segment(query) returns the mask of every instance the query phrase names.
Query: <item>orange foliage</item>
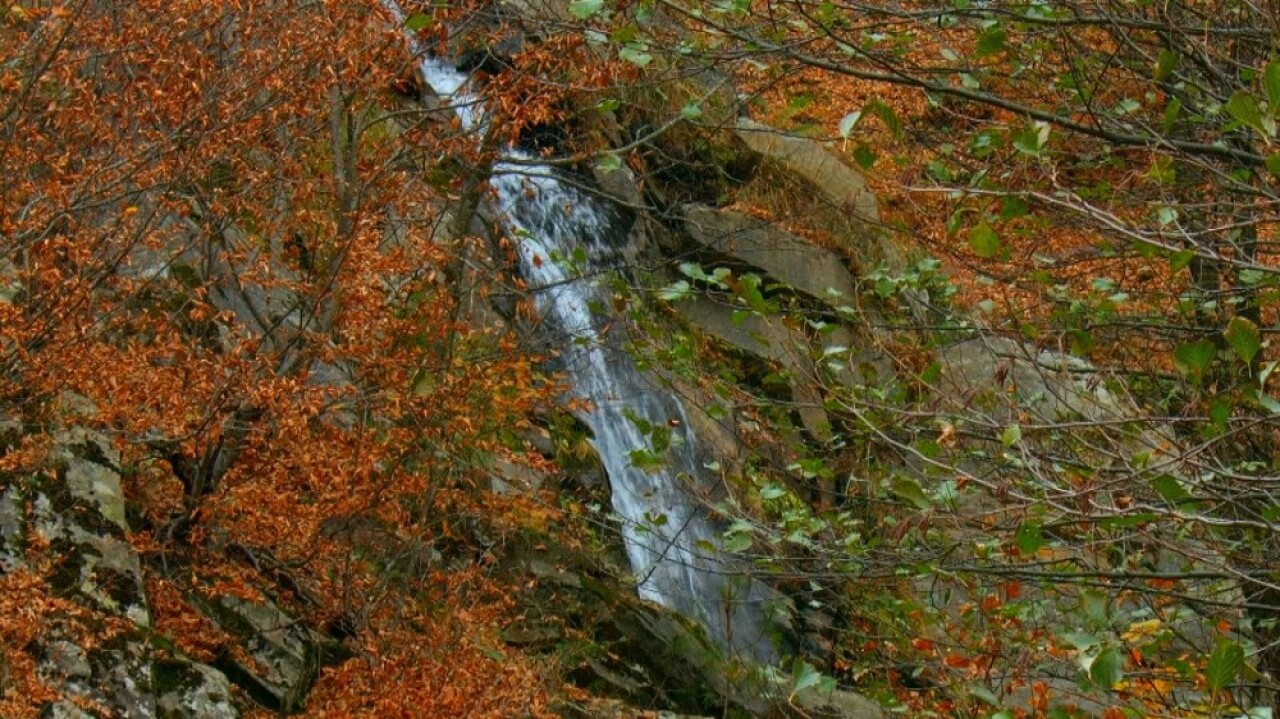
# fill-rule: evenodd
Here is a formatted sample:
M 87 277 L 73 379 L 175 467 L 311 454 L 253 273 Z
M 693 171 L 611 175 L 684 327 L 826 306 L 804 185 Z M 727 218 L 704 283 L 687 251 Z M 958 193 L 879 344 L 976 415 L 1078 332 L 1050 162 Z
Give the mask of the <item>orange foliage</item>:
M 84 421 L 114 437 L 128 468 L 126 488 L 146 524 L 133 540 L 144 557 L 176 552 L 195 566 L 210 591 L 252 594 L 280 579 L 243 556 L 266 557 L 309 596 L 280 595 L 317 624 L 340 614 L 360 613 L 364 656 L 326 673 L 315 691 L 314 712 L 327 716 L 509 716 L 513 706 L 541 716 L 548 697 L 531 664 L 493 651 L 492 617 L 440 623 L 439 616 L 468 607 L 458 599 L 417 589 L 397 598 L 373 563 L 365 564 L 329 530 L 331 521 L 360 516 L 428 546 L 468 521 L 492 522 L 500 533 L 548 523 L 552 511 L 528 494 L 507 503 L 486 493 L 483 464 L 494 455 L 523 459 L 510 438 L 555 391 L 513 337 L 468 323 L 451 285 L 458 252 L 479 253 L 477 245 L 435 235 L 441 202 L 413 164 L 427 146 L 462 147 L 443 127 L 410 117 L 405 127 L 384 119 L 388 93 L 410 60 L 404 39 L 380 2 L 131 1 L 28 8 L 0 19 L 0 287 L 13 283 L 22 292 L 0 302 L 0 416 L 20 418 L 29 428 Z M 0 626 L 8 677 L 0 715 L 21 716 L 53 696 L 39 685 L 24 649 L 38 634 L 41 617 L 71 610 L 46 595 L 39 572 L 0 575 Z M 189 578 L 147 568 L 155 627 L 197 658 L 209 659 L 230 640 L 188 604 Z M 35 436 L 0 457 L 3 472 L 38 472 L 45 449 Z M 93 408 L 68 415 L 66 397 L 86 397 Z M 447 573 L 430 579 L 453 586 Z

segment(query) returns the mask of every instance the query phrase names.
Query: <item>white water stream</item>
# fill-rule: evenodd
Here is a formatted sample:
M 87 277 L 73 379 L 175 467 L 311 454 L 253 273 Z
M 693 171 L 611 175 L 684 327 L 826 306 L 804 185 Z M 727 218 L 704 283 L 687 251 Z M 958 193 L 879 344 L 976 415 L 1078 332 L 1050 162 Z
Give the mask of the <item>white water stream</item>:
M 766 665 L 780 659 L 772 637 L 766 636 L 763 605 L 768 593 L 720 554 L 718 528 L 688 491 L 700 471 L 696 445 L 680 401 L 639 369 L 606 330 L 607 319 L 591 309 L 609 306 L 598 285 L 621 260 L 623 249 L 609 246 L 612 216 L 606 203 L 559 180 L 551 168 L 519 149 L 510 148 L 505 162 L 496 163 L 489 181 L 510 234 L 518 244 L 521 273 L 535 293 L 540 313 L 563 341 L 560 353 L 571 382 L 571 393 L 592 409 L 580 414 L 594 435 L 592 441 L 608 473 L 614 512 L 620 517 L 628 556 L 642 597 L 668 606 L 701 623 L 724 650 Z M 485 120 L 481 104 L 467 89 L 468 76 L 424 52 L 420 67 L 427 84 L 456 111 L 465 130 L 479 132 Z M 659 468 L 642 469 L 632 464 L 633 452 L 652 451 L 650 439 L 640 428 L 645 424 L 670 430 L 672 440 Z M 588 260 L 572 271 L 563 259 L 576 256 Z

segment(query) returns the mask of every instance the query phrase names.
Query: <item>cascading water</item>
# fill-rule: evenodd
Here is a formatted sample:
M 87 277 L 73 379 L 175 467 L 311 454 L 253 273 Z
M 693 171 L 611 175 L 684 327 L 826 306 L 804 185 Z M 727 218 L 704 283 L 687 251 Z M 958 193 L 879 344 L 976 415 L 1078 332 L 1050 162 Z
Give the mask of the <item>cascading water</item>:
M 511 148 L 504 162 L 495 163 L 490 181 L 511 235 L 517 239 L 521 273 L 534 290 L 541 315 L 568 339 L 560 355 L 571 380 L 572 393 L 591 409 L 582 414 L 610 480 L 613 508 L 621 520 L 629 560 L 637 577 L 639 594 L 697 620 L 727 652 L 764 664 L 775 664 L 780 656 L 763 620 L 768 593 L 720 554 L 717 527 L 686 489 L 700 471 L 695 443 L 679 399 L 653 382 L 610 337 L 603 320 L 590 308 L 607 306 L 598 287 L 599 279 L 622 262 L 621 253 L 605 240 L 612 230 L 609 208 L 603 202 L 560 181 L 551 168 L 524 151 Z M 482 107 L 466 90 L 468 77 L 440 60 L 424 54 L 420 65 L 425 80 L 440 97 L 450 101 L 466 130 L 477 131 L 484 121 Z M 632 459 L 653 449 L 642 427 L 670 428 L 671 443 L 660 468 L 637 467 Z M 556 260 L 586 255 L 585 266 L 572 271 Z

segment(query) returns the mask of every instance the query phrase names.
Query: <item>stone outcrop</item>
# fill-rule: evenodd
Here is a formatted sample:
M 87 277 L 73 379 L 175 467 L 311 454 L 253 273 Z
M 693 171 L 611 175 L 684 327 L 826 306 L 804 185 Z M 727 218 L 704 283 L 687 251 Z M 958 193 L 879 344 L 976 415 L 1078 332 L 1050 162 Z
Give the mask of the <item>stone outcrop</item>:
M 751 716 L 773 719 L 883 719 L 883 711 L 864 697 L 837 689 L 806 691 L 792 697 L 764 672 L 725 656 L 703 633 L 679 614 L 642 600 L 618 582 L 585 565 L 586 557 L 544 548 L 518 558 L 508 569 L 535 578 L 519 601 L 529 606 L 520 622 L 503 632 L 508 642 L 533 650 L 540 644 L 582 659 L 576 676 L 587 686 L 648 706 L 666 706 L 676 711 L 708 713 L 726 704 Z M 570 653 L 561 646 L 567 641 L 583 641 L 582 632 L 571 638 L 562 630 L 566 626 L 586 628 L 594 645 Z
M 976 408 L 988 407 L 994 418 L 1006 421 L 1016 412 L 1028 412 L 1048 421 L 1059 421 L 1074 417 L 1090 421 L 1111 420 L 1136 416 L 1134 407 L 1126 408 L 1109 392 L 1096 369 L 1084 360 L 1064 353 L 1038 349 L 1017 339 L 997 336 L 983 336 L 942 348 L 937 352 L 943 375 L 937 386 L 943 397 L 960 405 Z
M 831 437 L 831 423 L 823 406 L 822 394 L 815 379 L 816 367 L 809 357 L 809 344 L 804 335 L 784 325 L 779 319 L 753 314 L 735 316 L 735 308 L 704 297 L 699 297 L 677 303 L 676 309 L 690 325 L 732 347 L 764 360 L 776 363 L 788 373 L 796 411 L 804 427 L 816 440 L 825 441 Z
M 679 313 L 691 326 L 738 350 L 779 365 L 789 376 L 797 415 L 805 429 L 821 443 L 831 438 L 830 421 L 824 408 L 825 392 L 833 387 L 854 388 L 868 383 L 869 379 L 884 381 L 892 377 L 892 364 L 870 341 L 844 325 L 833 325 L 813 339 L 778 315 L 769 317 L 754 313 L 737 312 L 738 308 L 701 296 L 675 304 Z M 764 220 L 740 213 L 691 204 L 683 206 L 684 233 L 702 248 L 732 261 L 747 264 L 839 314 L 847 314 L 859 305 L 856 282 L 842 257 L 807 240 L 787 232 Z
M 306 625 L 270 603 L 248 601 L 232 596 L 222 596 L 210 601 L 199 602 L 203 610 L 223 627 L 239 637 L 253 662 L 247 665 L 226 653 L 216 661 L 215 665 L 260 704 L 276 711 L 288 714 L 300 711 L 321 666 L 321 641 Z
M 834 206 L 845 209 L 868 222 L 879 221 L 878 202 L 860 173 L 843 162 L 819 143 L 811 139 L 788 134 L 780 130 L 744 117 L 737 120 L 736 134 L 754 151 L 779 163 L 796 175 L 806 180 Z
M 56 561 L 51 586 L 61 596 L 83 605 L 93 620 L 135 627 L 115 634 L 105 641 L 84 642 L 75 619 L 53 617 L 36 643 L 26 648 L 33 655 L 41 679 L 68 698 L 45 707 L 44 716 L 78 718 L 96 716 L 68 700 L 76 697 L 124 719 L 148 719 L 152 717 L 203 719 L 233 719 L 239 715 L 227 677 L 217 670 L 158 649 L 149 638 L 151 621 L 141 560 L 126 537 L 125 500 L 120 481 L 120 457 L 107 436 L 77 426 L 54 433 L 50 461 L 53 477 L 0 475 L 0 569 L 7 572 L 26 568 L 31 551 L 48 551 Z M 40 536 L 48 549 L 33 549 L 26 544 L 30 536 Z
M 853 302 L 856 287 L 853 278 L 845 268 L 843 259 L 834 253 L 777 228 L 768 221 L 735 212 L 715 209 L 698 205 L 686 205 L 683 209 L 684 227 L 688 236 L 702 247 L 733 258 L 760 269 L 773 278 L 827 305 L 847 305 Z

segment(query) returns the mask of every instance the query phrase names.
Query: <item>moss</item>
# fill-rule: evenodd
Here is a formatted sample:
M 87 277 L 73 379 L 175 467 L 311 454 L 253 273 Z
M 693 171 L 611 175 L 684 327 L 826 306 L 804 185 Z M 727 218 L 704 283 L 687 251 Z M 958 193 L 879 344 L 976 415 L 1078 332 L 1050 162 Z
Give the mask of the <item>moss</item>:
M 160 696 L 193 687 L 198 683 L 198 679 L 193 675 L 187 662 L 170 659 L 157 659 L 152 664 L 152 687 L 155 695 Z

